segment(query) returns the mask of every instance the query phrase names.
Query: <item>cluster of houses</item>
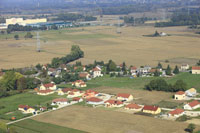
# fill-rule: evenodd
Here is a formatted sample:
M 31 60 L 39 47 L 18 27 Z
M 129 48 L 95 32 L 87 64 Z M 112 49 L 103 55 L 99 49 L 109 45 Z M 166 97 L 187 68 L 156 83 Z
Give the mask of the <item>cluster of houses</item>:
M 38 112 L 42 112 L 48 109 L 45 107 L 39 107 L 39 110 L 36 109 L 30 106 L 26 105 L 19 105 L 18 108 L 18 110 L 22 112 L 24 114 L 38 114 Z
M 187 100 L 191 98 L 196 96 L 197 94 L 197 90 L 194 88 L 192 88 L 188 90 L 184 92 L 185 91 L 179 91 L 175 93 L 174 98 L 176 100 Z

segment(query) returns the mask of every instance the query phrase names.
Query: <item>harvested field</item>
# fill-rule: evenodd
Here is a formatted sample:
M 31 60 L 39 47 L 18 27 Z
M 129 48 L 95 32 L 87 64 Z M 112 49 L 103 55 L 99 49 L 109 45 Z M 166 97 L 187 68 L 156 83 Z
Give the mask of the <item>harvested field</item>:
M 61 126 L 66 127 L 77 129 L 84 131 L 95 133 L 114 133 L 112 132 L 119 133 L 132 133 L 130 132 L 145 133 L 183 133 L 185 128 L 186 126 L 187 128 L 187 123 L 183 123 L 171 121 L 170 122 L 165 120 L 157 119 L 150 117 L 138 115 L 133 115 L 121 112 L 111 111 L 101 109 L 97 108 L 86 107 L 74 105 L 75 106 L 68 107 L 52 112 L 39 116 L 34 117 L 33 119 L 42 122 L 49 123 Z
M 102 60 L 107 62 L 110 59 L 114 60 L 118 65 L 124 61 L 129 65 L 141 66 L 142 65 L 149 65 L 156 66 L 159 60 L 166 66 L 165 60 L 170 60 L 169 64 L 173 66 L 177 64 L 180 65 L 183 63 L 188 63 L 191 65 L 195 64 L 198 59 L 199 61 L 200 55 L 199 49 L 200 47 L 200 35 L 196 35 L 185 27 L 177 27 L 157 28 L 149 26 L 137 27 L 121 27 L 122 34 L 116 34 L 116 27 L 112 26 L 93 26 L 95 27 L 74 28 L 68 29 L 64 29 L 56 31 L 53 30 L 40 32 L 42 52 L 37 54 L 36 49 L 36 38 L 24 40 L 25 32 L 20 32 L 14 33 L 7 35 L 0 35 L 0 68 L 5 68 L 22 67 L 27 66 L 34 65 L 38 63 L 46 63 L 50 62 L 53 57 L 60 57 L 65 55 L 70 52 L 71 45 L 76 44 L 80 45 L 81 49 L 85 52 L 85 58 L 81 59 L 84 64 L 91 63 L 95 60 Z M 164 32 L 172 36 L 158 37 L 148 37 L 142 36 L 153 34 L 156 30 L 159 32 Z M 19 34 L 20 38 L 19 40 L 14 40 L 13 36 L 16 34 Z

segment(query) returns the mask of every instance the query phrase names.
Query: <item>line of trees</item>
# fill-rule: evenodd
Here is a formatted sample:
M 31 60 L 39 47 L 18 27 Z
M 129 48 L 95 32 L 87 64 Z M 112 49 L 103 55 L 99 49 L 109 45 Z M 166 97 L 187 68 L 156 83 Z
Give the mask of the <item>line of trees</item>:
M 63 14 L 59 14 L 56 19 L 55 17 L 53 20 L 66 21 L 73 21 L 82 20 L 89 21 L 93 21 L 97 20 L 97 18 L 92 16 L 85 16 L 81 14 L 70 13 L 67 13 Z
M 53 58 L 51 63 L 51 67 L 56 68 L 60 66 L 62 64 L 66 64 L 70 62 L 74 61 L 80 58 L 83 58 L 84 57 L 84 53 L 80 48 L 78 45 L 72 45 L 71 51 L 70 54 L 69 54 L 64 57 L 59 58 L 57 57 L 58 58 Z
M 8 34 L 14 31 L 27 31 L 40 30 L 47 30 L 47 27 L 45 26 L 39 27 L 25 26 L 24 26 L 17 24 L 13 25 L 8 25 L 7 32 Z
M 181 91 L 185 91 L 187 88 L 187 84 L 182 80 L 177 80 L 175 84 L 174 85 L 170 84 L 167 83 L 164 79 L 158 78 L 159 79 L 155 79 L 151 81 L 146 86 L 145 84 L 145 89 L 151 91 L 155 90 L 158 91 L 173 92 Z

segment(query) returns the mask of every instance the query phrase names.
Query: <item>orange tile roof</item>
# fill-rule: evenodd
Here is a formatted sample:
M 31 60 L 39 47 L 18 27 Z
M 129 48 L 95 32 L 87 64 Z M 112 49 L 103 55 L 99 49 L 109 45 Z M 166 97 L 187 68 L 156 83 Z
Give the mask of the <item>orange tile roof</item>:
M 136 104 L 132 103 L 127 105 L 126 104 L 126 108 L 133 109 L 138 109 L 142 108 L 142 107 Z
M 116 100 L 109 100 L 105 101 L 105 103 L 114 104 L 118 105 L 123 104 L 123 102 Z
M 65 102 L 69 101 L 65 98 L 57 98 L 53 100 L 51 101 L 56 103 L 57 102 Z
M 178 108 L 174 110 L 169 112 L 169 114 L 173 115 L 177 115 L 183 113 L 184 111 L 185 110 L 181 109 Z
M 130 98 L 128 97 L 132 94 L 124 93 L 119 93 L 118 92 L 117 97 Z
M 53 91 L 49 89 L 45 90 L 41 90 L 37 92 L 41 93 L 49 93 Z
M 144 110 L 157 111 L 158 107 L 156 106 L 145 105 L 143 108 L 143 110 Z
M 182 95 L 186 93 L 183 91 L 179 91 L 175 93 L 177 94 L 175 95 Z
M 100 102 L 104 100 L 94 97 L 87 99 L 87 101 L 94 102 Z
M 193 101 L 189 103 L 188 103 L 190 107 L 194 107 L 200 104 L 200 102 L 196 100 Z
M 200 70 L 200 66 L 192 66 L 192 70 Z

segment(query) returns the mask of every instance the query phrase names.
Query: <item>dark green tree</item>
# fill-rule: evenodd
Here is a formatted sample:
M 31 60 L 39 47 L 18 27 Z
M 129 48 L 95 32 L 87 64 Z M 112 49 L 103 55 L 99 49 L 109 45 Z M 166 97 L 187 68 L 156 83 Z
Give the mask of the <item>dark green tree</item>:
M 176 65 L 174 70 L 173 73 L 175 74 L 179 74 L 179 69 L 177 65 Z
M 197 61 L 197 66 L 200 66 L 200 59 L 198 63 Z
M 17 80 L 17 88 L 18 90 L 22 90 L 27 89 L 27 86 L 26 79 L 23 77 Z
M 154 76 L 159 77 L 160 76 L 160 72 L 156 69 L 154 73 Z
M 162 64 L 159 62 L 157 66 L 158 69 L 162 69 Z
M 27 32 L 27 34 L 23 37 L 28 38 L 32 38 L 34 36 L 30 33 L 32 32 Z
M 154 36 L 156 37 L 161 35 L 157 32 L 159 31 L 155 31 Z
M 19 40 L 19 35 L 14 35 L 14 38 L 17 40 Z
M 168 64 L 166 71 L 166 75 L 171 75 L 171 68 Z
M 111 60 L 110 59 L 107 66 L 107 70 L 108 72 L 115 71 L 116 70 L 116 66 L 115 62 L 114 62 Z
M 197 127 L 193 124 L 189 124 L 187 128 L 184 130 L 190 133 L 193 133 L 195 128 Z
M 173 90 L 174 92 L 181 91 L 185 91 L 187 88 L 187 84 L 182 80 L 177 80 L 175 84 L 173 86 Z

